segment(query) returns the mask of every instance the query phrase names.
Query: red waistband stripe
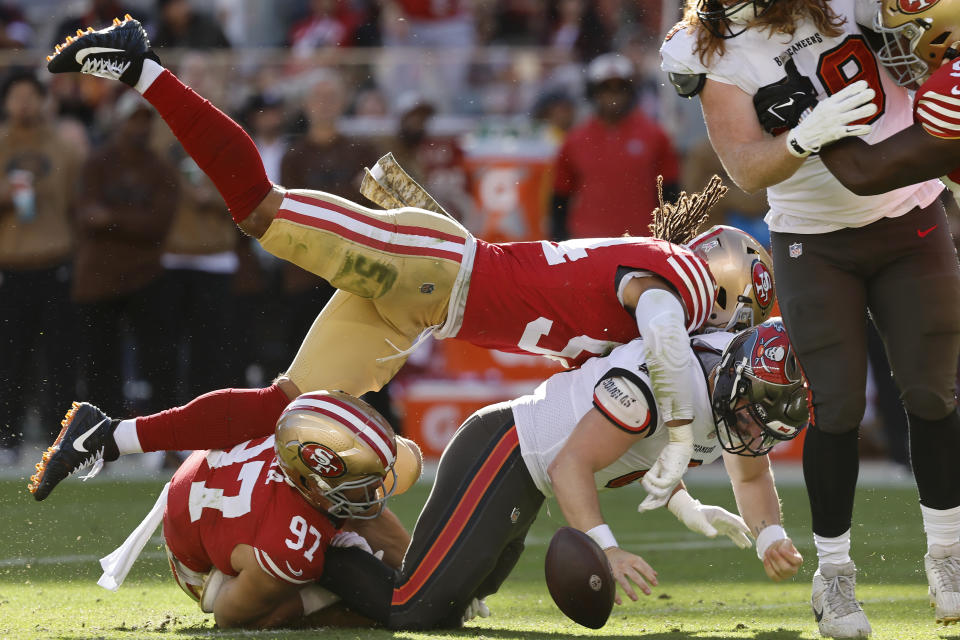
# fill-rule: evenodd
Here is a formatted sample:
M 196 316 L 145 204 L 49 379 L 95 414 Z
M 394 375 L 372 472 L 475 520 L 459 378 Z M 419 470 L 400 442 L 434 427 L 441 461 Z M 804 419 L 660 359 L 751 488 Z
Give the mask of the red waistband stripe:
M 498 441 L 467 488 L 444 527 L 413 572 L 404 584 L 394 589 L 392 605 L 403 605 L 416 595 L 434 573 L 453 546 L 478 506 L 484 495 L 499 473 L 508 458 L 519 445 L 516 427 L 512 426 Z

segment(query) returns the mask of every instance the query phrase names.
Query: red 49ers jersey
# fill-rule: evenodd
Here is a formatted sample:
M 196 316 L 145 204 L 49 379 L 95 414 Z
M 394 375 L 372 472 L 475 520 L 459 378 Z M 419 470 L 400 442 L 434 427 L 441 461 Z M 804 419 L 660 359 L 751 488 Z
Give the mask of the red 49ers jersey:
M 945 63 L 927 79 L 914 95 L 914 118 L 927 132 L 936 137 L 944 139 L 960 139 L 960 59 Z M 946 175 L 955 182 L 960 181 L 960 166 Z
M 478 240 L 462 325 L 456 337 L 480 346 L 509 352 L 538 354 L 557 359 L 569 367 L 578 366 L 591 357 L 608 353 L 614 347 L 639 336 L 636 321 L 618 300 L 618 268 L 655 273 L 670 283 L 682 299 L 689 333 L 703 325 L 711 310 L 715 295 L 714 281 L 705 263 L 686 248 L 651 238 L 623 237 L 598 239 L 577 239 L 557 243 L 549 241 L 491 244 Z
M 276 461 L 273 435 L 239 444 L 228 451 L 195 451 L 178 469 L 171 482 L 163 524 L 164 537 L 172 554 L 189 568 L 199 572 L 209 571 L 214 566 L 228 575 L 236 575 L 230 564 L 231 551 L 239 544 L 247 544 L 253 547 L 258 562 L 263 570 L 276 578 L 295 584 L 303 584 L 315 580 L 323 571 L 325 552 L 337 529 L 328 516 L 316 510 L 286 481 Z

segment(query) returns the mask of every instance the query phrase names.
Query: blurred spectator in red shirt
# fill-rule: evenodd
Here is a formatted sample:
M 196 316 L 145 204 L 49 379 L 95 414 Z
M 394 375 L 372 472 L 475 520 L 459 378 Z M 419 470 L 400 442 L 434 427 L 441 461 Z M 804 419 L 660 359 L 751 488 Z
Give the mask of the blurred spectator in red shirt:
M 596 114 L 571 131 L 558 154 L 551 210 L 551 234 L 554 239 L 601 237 L 614 237 L 627 233 L 637 236 L 647 236 L 652 210 L 657 206 L 656 177 L 663 174 L 665 199 L 674 199 L 679 192 L 679 168 L 677 156 L 667 135 L 658 124 L 635 106 L 634 65 L 621 54 L 605 54 L 591 61 L 587 69 L 587 93 Z
M 307 56 L 316 49 L 327 47 L 348 46 L 352 44 L 353 34 L 359 20 L 359 14 L 352 9 L 349 3 L 342 0 L 310 0 L 309 14 L 294 24 L 289 33 L 288 40 L 294 56 Z

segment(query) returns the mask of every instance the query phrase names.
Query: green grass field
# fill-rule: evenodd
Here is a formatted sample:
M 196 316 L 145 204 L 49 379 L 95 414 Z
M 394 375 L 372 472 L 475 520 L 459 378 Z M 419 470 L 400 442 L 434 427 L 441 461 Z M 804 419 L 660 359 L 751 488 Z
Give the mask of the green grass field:
M 799 640 L 819 637 L 809 606 L 810 579 L 816 566 L 805 495 L 801 487 L 781 488 L 787 525 L 806 559 L 800 575 L 785 585 L 768 582 L 754 552 L 737 550 L 731 543 L 706 539 L 687 530 L 666 511 L 641 516 L 635 511 L 643 491 L 630 487 L 603 495 L 604 512 L 623 546 L 644 556 L 658 572 L 661 584 L 651 596 L 616 608 L 605 628 L 594 632 L 571 623 L 556 609 L 543 582 L 543 562 L 550 535 L 563 522 L 556 504 L 548 501 L 531 533 L 525 554 L 500 593 L 488 598 L 493 617 L 473 621 L 462 631 L 446 633 L 394 633 L 368 629 L 223 633 L 172 583 L 160 545 L 151 542 L 118 593 L 107 592 L 94 584 L 100 573 L 96 559 L 113 550 L 149 510 L 162 483 L 155 481 L 119 481 L 106 475 L 86 483 L 68 481 L 42 505 L 31 500 L 22 482 L 0 481 L 0 638 L 120 638 L 124 639 L 222 637 L 309 638 L 465 638 L 556 640 L 574 636 L 597 636 L 606 638 Z M 873 625 L 875 639 L 960 638 L 960 627 L 936 627 L 927 601 L 922 562 L 924 539 L 913 489 L 861 489 L 855 519 L 853 555 L 860 569 L 858 592 Z M 688 475 L 692 493 L 702 500 L 734 509 L 730 488 L 696 484 L 696 472 Z M 429 487 L 422 485 L 396 500 L 393 507 L 411 525 Z

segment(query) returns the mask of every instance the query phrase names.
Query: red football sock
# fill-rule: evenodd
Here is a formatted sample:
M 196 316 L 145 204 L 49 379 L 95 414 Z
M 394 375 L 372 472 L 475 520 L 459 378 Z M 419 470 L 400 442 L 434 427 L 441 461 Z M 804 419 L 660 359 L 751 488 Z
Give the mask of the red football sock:
M 235 222 L 241 223 L 267 195 L 272 186 L 267 176 L 259 153 L 253 141 L 239 125 L 209 102 L 194 92 L 166 69 L 143 94 L 144 98 L 154 106 L 187 152 L 214 183 L 225 201 Z
M 290 402 L 286 394 L 276 385 L 263 389 L 226 389 L 210 392 L 195 399 L 186 405 L 137 419 L 136 424 L 139 441 L 143 452 L 175 450 L 224 449 L 248 440 L 273 434 L 278 420 L 283 410 Z

